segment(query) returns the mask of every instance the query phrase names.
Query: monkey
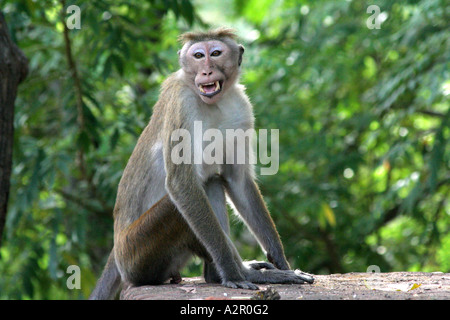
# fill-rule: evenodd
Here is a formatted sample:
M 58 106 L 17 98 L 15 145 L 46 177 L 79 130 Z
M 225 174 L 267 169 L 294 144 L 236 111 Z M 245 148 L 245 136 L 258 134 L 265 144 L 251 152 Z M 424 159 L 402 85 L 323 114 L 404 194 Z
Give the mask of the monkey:
M 314 283 L 313 276 L 298 270 L 291 270 L 278 233 L 256 182 L 254 170 L 252 164 L 189 162 L 174 163 L 173 155 L 178 145 L 173 133 L 179 130 L 192 133 L 195 121 L 202 121 L 204 129 L 213 128 L 222 131 L 229 129 L 249 129 L 254 127 L 253 107 L 239 79 L 244 47 L 236 41 L 237 35 L 233 29 L 223 27 L 207 31 L 183 33 L 179 38 L 182 46 L 178 52 L 180 69 L 169 76 L 163 83 L 150 120 L 140 136 L 126 166 L 119 183 L 114 210 L 114 245 L 102 274 L 89 299 L 112 299 L 122 284 L 141 285 L 162 284 L 168 280 L 178 284 L 181 280 L 180 270 L 194 254 L 204 260 L 204 278 L 207 283 L 219 283 L 226 287 L 256 290 L 259 283 Z M 255 237 L 269 261 L 243 261 L 231 240 L 227 208 L 227 198 Z M 223 157 L 240 147 L 236 144 L 226 145 L 223 151 Z M 192 154 L 183 150 L 183 159 L 192 160 Z M 247 160 L 252 150 L 248 147 L 245 152 Z

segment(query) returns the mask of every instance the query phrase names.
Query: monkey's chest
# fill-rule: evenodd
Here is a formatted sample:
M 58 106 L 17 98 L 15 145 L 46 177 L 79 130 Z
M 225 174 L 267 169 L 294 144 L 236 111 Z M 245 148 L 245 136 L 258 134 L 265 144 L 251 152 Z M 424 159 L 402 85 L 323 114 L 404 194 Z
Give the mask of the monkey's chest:
M 252 144 L 255 138 L 255 132 L 252 126 L 251 118 L 241 114 L 241 117 L 231 116 L 226 114 L 196 122 L 197 133 L 194 137 L 194 164 L 199 175 L 204 182 L 213 175 L 222 173 L 225 165 L 246 165 L 251 164 Z

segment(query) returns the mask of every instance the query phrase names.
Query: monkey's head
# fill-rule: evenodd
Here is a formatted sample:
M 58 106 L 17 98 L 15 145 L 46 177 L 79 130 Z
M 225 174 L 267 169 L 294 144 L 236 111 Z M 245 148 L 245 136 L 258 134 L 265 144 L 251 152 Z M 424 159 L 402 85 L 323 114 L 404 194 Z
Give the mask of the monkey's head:
M 219 101 L 223 95 L 238 79 L 244 47 L 235 41 L 236 35 L 232 29 L 220 28 L 206 32 L 189 32 L 180 36 L 179 39 L 183 44 L 182 49 L 178 52 L 179 56 L 180 65 L 187 76 L 188 85 L 194 90 L 205 103 L 209 104 L 213 104 Z

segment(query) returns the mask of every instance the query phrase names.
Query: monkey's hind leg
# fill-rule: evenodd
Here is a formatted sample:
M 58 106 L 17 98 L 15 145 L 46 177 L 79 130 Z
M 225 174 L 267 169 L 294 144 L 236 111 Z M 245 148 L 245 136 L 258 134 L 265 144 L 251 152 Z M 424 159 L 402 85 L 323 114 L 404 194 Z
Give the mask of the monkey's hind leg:
M 170 278 L 176 283 L 181 282 L 180 270 L 192 255 L 191 247 L 198 242 L 187 224 L 168 196 L 166 195 L 126 229 L 116 237 L 115 249 L 116 261 L 119 266 L 125 281 L 132 283 L 134 285 L 161 284 Z
M 204 278 L 207 283 L 221 283 L 222 280 L 221 279 L 217 271 L 212 262 L 205 261 L 204 264 Z

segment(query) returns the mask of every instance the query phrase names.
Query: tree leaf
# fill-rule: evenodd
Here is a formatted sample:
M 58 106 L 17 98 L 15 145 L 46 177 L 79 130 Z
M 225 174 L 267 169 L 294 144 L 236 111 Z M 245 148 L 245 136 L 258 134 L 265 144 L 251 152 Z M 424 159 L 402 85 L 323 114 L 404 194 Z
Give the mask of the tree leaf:
M 322 206 L 322 210 L 325 217 L 328 223 L 333 227 L 337 226 L 336 225 L 336 221 L 334 213 L 330 206 L 326 203 L 323 203 Z

